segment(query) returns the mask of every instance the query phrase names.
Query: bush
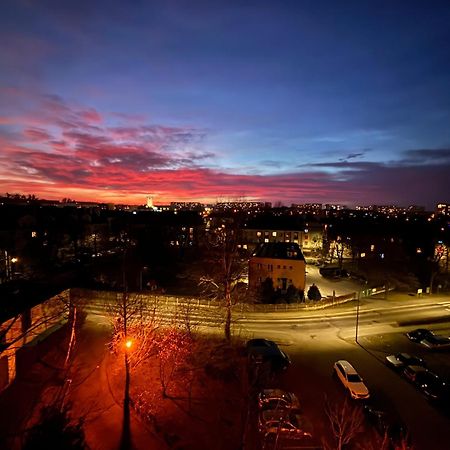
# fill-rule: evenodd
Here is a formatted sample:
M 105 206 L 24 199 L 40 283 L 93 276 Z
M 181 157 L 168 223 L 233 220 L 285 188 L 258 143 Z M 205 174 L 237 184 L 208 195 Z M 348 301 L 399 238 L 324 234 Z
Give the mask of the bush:
M 307 295 L 309 300 L 317 301 L 322 299 L 321 294 L 318 288 L 315 284 L 312 284 L 309 289 Z

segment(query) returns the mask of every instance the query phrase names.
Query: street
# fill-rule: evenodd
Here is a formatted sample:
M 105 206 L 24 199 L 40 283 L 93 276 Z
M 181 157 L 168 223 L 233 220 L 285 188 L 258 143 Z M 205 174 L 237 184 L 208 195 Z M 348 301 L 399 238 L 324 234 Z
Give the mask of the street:
M 333 364 L 336 360 L 345 359 L 351 362 L 363 378 L 377 404 L 399 415 L 409 431 L 416 449 L 448 449 L 447 431 L 450 425 L 450 419 L 430 404 L 420 392 L 400 375 L 385 365 L 385 356 L 392 353 L 407 352 L 423 357 L 431 370 L 441 375 L 448 375 L 450 371 L 450 352 L 434 352 L 409 341 L 403 333 L 419 326 L 400 327 L 398 323 L 419 321 L 424 322 L 427 318 L 432 322 L 438 317 L 447 316 L 447 301 L 419 305 L 415 300 L 413 305 L 397 305 L 390 308 L 385 305 L 381 309 L 366 302 L 360 318 L 359 343 L 355 343 L 355 329 L 356 317 L 354 307 L 342 307 L 335 315 L 331 309 L 320 315 L 311 314 L 309 318 L 303 317 L 296 320 L 290 314 L 283 320 L 280 314 L 253 324 L 246 322 L 246 329 L 254 336 L 262 336 L 276 341 L 292 359 L 292 365 L 282 379 L 280 387 L 297 394 L 303 405 L 303 410 L 314 425 L 316 435 L 326 435 L 329 425 L 324 410 L 325 400 L 341 401 L 346 394 L 343 387 L 331 376 Z M 450 323 L 439 323 L 428 327 L 438 333 L 448 335 L 450 331 Z
M 448 448 L 446 433 L 450 425 L 450 419 L 430 404 L 420 392 L 397 373 L 385 365 L 385 356 L 392 353 L 407 352 L 421 356 L 426 360 L 430 369 L 444 376 L 450 374 L 450 352 L 433 352 L 409 341 L 404 334 L 408 331 L 420 327 L 427 327 L 441 334 L 450 334 L 449 297 L 418 298 L 406 295 L 392 294 L 388 300 L 373 298 L 361 300 L 359 312 L 358 344 L 355 340 L 357 304 L 353 302 L 322 310 L 296 310 L 269 312 L 234 312 L 234 333 L 244 339 L 262 337 L 276 341 L 291 357 L 292 365 L 280 380 L 278 386 L 297 394 L 301 401 L 304 413 L 314 425 L 315 435 L 320 436 L 327 435 L 329 428 L 324 410 L 325 400 L 341 401 L 346 393 L 341 385 L 331 376 L 333 363 L 339 359 L 349 360 L 364 379 L 370 390 L 372 398 L 385 409 L 393 411 L 400 416 L 410 433 L 416 449 L 423 450 Z M 210 332 L 213 325 L 220 334 L 221 309 L 200 306 L 191 310 L 191 319 Z M 180 305 L 166 303 L 160 314 L 169 320 Z M 94 315 L 96 320 L 102 320 L 101 307 L 96 307 Z

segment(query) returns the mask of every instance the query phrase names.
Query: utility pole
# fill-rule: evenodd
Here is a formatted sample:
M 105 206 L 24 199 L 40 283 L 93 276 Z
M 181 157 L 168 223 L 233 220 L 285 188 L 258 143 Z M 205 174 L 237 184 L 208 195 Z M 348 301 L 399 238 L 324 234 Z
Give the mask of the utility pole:
M 361 292 L 359 289 L 357 297 L 357 304 L 356 321 L 355 338 L 355 342 L 358 343 L 358 334 L 359 322 L 359 318 L 360 300 Z

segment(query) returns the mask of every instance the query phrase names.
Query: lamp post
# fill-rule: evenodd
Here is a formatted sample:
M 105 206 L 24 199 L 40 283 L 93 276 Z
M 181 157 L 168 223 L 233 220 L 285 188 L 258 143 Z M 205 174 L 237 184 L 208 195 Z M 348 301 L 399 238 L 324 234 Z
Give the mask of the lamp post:
M 143 289 L 143 272 L 147 272 L 148 271 L 148 267 L 147 266 L 143 266 L 139 273 L 139 290 L 142 291 Z

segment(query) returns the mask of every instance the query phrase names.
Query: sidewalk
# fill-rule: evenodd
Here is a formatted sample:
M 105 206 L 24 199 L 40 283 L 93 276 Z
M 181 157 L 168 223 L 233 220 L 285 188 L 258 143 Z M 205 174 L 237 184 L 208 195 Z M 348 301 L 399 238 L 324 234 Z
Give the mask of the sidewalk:
M 423 294 L 419 297 L 413 294 L 390 291 L 386 300 L 384 292 L 378 296 L 376 295 L 367 298 L 361 299 L 361 304 L 368 305 L 402 306 L 406 304 L 411 306 L 420 305 L 427 303 L 446 302 L 450 302 L 450 293 L 446 294 Z
M 123 424 L 124 368 L 115 366 L 116 361 L 110 356 L 106 346 L 105 336 L 99 336 L 97 327 L 88 321 L 83 328 L 84 336 L 77 350 L 77 363 L 79 367 L 78 375 L 73 381 L 74 387 L 68 396 L 73 403 L 73 412 L 75 416 L 85 416 L 86 420 L 84 428 L 86 441 L 92 450 L 118 450 L 121 442 Z M 133 409 L 130 409 L 130 423 L 132 448 L 136 450 L 155 450 L 167 448 L 146 426 L 137 416 Z M 119 382 L 123 379 L 123 383 Z

